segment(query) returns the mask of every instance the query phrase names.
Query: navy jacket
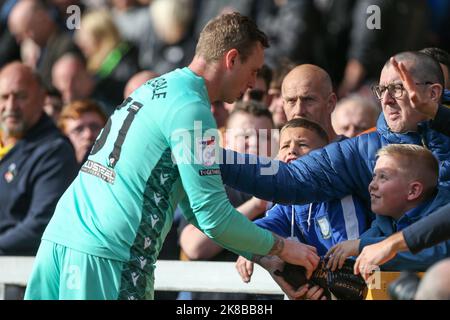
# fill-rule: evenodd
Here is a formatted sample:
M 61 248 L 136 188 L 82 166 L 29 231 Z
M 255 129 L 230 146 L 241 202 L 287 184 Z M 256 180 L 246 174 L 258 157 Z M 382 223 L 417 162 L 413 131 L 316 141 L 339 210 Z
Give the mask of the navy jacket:
M 405 241 L 409 249 L 412 253 L 416 253 L 424 249 L 450 239 L 450 204 L 447 204 L 434 212 L 425 218 L 413 224 L 402 231 Z
M 49 117 L 44 114 L 39 121 L 0 161 L 0 255 L 36 255 L 42 234 L 52 215 L 58 200 L 75 176 L 78 168 L 73 148 L 69 141 L 62 134 Z
M 442 189 L 432 199 L 405 213 L 400 219 L 396 221 L 391 217 L 378 215 L 372 225 L 360 238 L 360 251 L 364 247 L 378 242 L 395 233 L 402 230 L 407 227 L 429 215 L 434 211 L 442 207 L 447 204 L 450 198 L 450 191 Z M 381 268 L 388 271 L 404 271 L 408 270 L 415 271 L 424 271 L 434 263 L 447 257 L 450 255 L 450 241 L 446 241 L 424 250 L 417 254 L 413 254 L 409 252 L 399 252 L 396 257 L 384 264 Z

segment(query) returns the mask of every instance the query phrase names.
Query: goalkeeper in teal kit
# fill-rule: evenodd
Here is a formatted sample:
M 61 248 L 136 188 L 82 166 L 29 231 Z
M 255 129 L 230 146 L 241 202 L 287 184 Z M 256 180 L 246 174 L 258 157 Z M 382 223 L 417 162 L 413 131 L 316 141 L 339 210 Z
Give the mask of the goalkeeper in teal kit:
M 201 33 L 194 58 L 189 67 L 178 69 L 148 82 L 139 88 L 118 107 L 97 139 L 88 158 L 74 181 L 60 199 L 53 217 L 44 233 L 25 295 L 25 299 L 152 299 L 155 263 L 165 237 L 172 223 L 174 210 L 179 203 L 187 219 L 223 247 L 250 258 L 254 255 L 276 255 L 288 262 L 305 266 L 310 274 L 320 261 L 314 248 L 294 241 L 281 238 L 256 226 L 232 207 L 225 194 L 216 157 L 219 152 L 216 125 L 210 110 L 210 103 L 216 101 L 233 102 L 254 84 L 257 72 L 264 62 L 264 48 L 268 46 L 266 37 L 251 20 L 237 13 L 221 15 L 209 23 Z

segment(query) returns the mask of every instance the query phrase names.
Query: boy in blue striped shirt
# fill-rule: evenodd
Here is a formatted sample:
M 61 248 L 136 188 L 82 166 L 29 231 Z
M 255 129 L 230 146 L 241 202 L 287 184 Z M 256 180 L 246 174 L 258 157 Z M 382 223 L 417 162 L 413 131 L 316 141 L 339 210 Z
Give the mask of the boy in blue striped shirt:
M 366 205 L 355 196 L 349 195 L 341 199 L 320 203 L 311 203 L 307 205 L 276 205 L 266 213 L 265 217 L 254 222 L 259 226 L 269 230 L 281 236 L 294 238 L 303 243 L 316 247 L 319 256 L 323 256 L 333 246 L 342 241 L 356 239 L 365 231 L 368 226 L 372 216 Z M 315 149 L 319 149 L 328 144 L 328 138 L 326 133 L 320 125 L 307 119 L 300 118 L 290 120 L 280 131 L 280 144 L 278 159 L 284 162 L 290 162 L 310 152 Z M 296 298 L 300 292 L 304 293 L 305 288 L 299 289 L 295 294 L 292 288 L 279 277 L 272 274 L 272 268 L 274 259 L 261 259 L 254 255 L 253 260 L 268 270 L 289 298 Z M 244 282 L 249 282 L 253 269 L 253 263 L 240 256 L 236 266 Z M 322 290 L 318 288 L 312 288 L 308 295 L 314 292 L 314 296 L 320 297 Z M 268 260 L 272 260 L 270 264 L 264 262 Z

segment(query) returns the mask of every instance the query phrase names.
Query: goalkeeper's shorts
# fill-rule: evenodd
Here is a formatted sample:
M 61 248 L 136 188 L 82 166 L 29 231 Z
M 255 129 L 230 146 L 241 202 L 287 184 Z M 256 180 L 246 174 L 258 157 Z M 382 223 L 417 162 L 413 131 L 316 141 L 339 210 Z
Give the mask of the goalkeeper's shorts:
M 42 240 L 34 263 L 32 272 L 27 285 L 25 296 L 25 300 L 95 300 L 136 299 L 153 299 L 153 279 L 149 279 L 139 272 L 139 268 L 132 268 L 123 262 L 91 255 L 48 241 Z M 141 285 L 144 278 L 149 285 Z

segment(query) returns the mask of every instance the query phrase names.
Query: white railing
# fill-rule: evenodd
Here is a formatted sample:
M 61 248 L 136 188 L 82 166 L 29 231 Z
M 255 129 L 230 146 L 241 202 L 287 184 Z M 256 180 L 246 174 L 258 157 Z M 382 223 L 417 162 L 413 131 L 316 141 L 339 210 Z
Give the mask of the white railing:
M 179 261 L 161 260 L 156 263 L 155 280 L 155 290 L 167 291 L 220 292 L 246 293 L 265 294 L 282 294 L 281 290 L 266 271 L 257 265 L 255 265 L 251 282 L 247 284 L 243 282 L 235 269 L 233 262 L 213 262 Z M 34 257 L 0 257 L 0 299 L 4 299 L 4 285 L 20 285 L 25 286 L 32 269 Z

